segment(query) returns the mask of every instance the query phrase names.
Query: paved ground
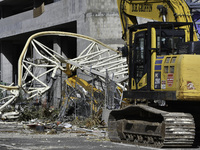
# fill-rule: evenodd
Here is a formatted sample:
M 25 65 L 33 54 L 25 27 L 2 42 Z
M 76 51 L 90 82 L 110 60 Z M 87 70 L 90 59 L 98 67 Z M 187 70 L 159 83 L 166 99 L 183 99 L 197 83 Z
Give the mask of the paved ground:
M 20 125 L 16 123 L 1 123 L 0 121 L 0 150 L 157 150 L 159 149 L 142 147 L 127 144 L 115 143 L 109 141 L 106 135 L 106 133 L 99 132 L 99 130 L 91 132 L 87 131 L 88 132 L 81 132 L 79 131 L 75 133 L 63 132 L 52 134 L 54 132 L 44 133 L 37 133 L 33 132 L 28 129 L 24 128 L 24 126 L 20 124 Z M 184 149 L 174 149 L 177 150 L 200 150 L 200 148 L 186 148 Z M 166 150 L 175 150 L 171 148 L 170 148 Z
M 5 136 L 7 137 L 2 137 L 2 135 L 0 135 L 1 136 L 0 141 L 0 149 L 3 150 L 8 150 L 6 149 L 13 150 L 67 150 L 73 149 L 76 150 L 118 150 L 127 149 L 125 150 L 141 149 L 131 145 L 127 145 L 112 143 L 108 141 L 104 141 L 92 138 L 86 137 L 74 136 L 73 134 L 72 136 L 63 134 L 59 135 L 15 135 L 9 134 Z
M 93 137 L 82 137 L 68 134 L 44 135 L 36 134 L 32 135 L 18 134 L 6 133 L 8 134 L 0 134 L 0 150 L 154 150 L 156 148 L 148 148 L 131 145 L 118 143 L 113 143 L 109 141 L 105 141 L 97 139 Z M 199 150 L 199 148 L 193 148 L 189 150 Z M 178 150 L 183 150 L 181 149 L 175 149 Z M 170 150 L 172 149 L 167 149 Z

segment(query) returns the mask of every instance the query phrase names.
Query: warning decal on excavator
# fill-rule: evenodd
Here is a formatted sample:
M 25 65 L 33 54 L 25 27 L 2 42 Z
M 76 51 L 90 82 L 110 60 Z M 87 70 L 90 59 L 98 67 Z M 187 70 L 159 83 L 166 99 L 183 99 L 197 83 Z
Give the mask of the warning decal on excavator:
M 190 90 L 195 90 L 194 84 L 190 81 L 187 81 L 187 89 Z
M 164 80 L 162 80 L 161 85 L 161 89 L 166 89 L 166 81 Z
M 167 81 L 168 87 L 172 87 L 174 79 L 173 74 L 174 73 L 168 73 L 167 77 Z
M 155 72 L 154 77 L 155 75 L 154 84 L 154 88 L 156 89 L 160 89 L 161 87 L 160 88 L 161 82 L 161 72 Z

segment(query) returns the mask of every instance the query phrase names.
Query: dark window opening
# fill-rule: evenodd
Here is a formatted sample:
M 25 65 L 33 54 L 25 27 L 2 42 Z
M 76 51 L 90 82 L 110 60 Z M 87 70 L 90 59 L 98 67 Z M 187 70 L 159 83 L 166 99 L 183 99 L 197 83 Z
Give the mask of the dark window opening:
M 19 0 L 21 1 L 13 0 L 5 0 L 1 2 L 0 3 L 0 19 L 3 18 L 4 18 L 15 15 L 21 13 L 31 10 L 34 8 L 34 0 Z M 39 0 L 44 2 L 44 5 L 46 5 L 56 2 L 55 0 Z
M 136 34 L 136 36 L 134 44 L 134 59 L 135 63 L 134 61 L 135 66 L 134 68 L 136 69 L 134 75 L 136 83 L 138 83 L 143 76 L 144 75 L 144 71 L 145 57 L 145 32 L 141 32 L 141 33 Z
M 178 50 L 179 46 L 183 44 L 185 41 L 185 34 L 183 30 L 163 30 L 161 31 L 157 30 L 157 50 L 158 48 L 157 53 L 159 55 L 171 55 L 178 54 Z

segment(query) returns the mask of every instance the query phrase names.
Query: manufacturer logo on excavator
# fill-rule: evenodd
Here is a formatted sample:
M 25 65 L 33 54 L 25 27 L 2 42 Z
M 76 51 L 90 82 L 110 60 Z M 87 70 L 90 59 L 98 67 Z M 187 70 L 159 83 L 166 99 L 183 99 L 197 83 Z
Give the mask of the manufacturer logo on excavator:
M 152 4 L 132 4 L 132 12 L 152 12 Z

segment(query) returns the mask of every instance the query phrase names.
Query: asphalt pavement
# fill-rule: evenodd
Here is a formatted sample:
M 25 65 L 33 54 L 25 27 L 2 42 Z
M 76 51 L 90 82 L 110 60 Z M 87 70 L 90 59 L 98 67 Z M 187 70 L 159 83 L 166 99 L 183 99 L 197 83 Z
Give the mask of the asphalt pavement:
M 127 144 L 118 143 L 110 142 L 105 132 L 101 132 L 100 130 L 85 130 L 88 132 L 77 130 L 77 132 L 58 132 L 56 133 L 52 132 L 48 132 L 42 133 L 30 131 L 29 129 L 25 128 L 23 124 L 13 123 L 0 123 L 0 150 L 160 150 L 156 148 L 151 148 L 138 146 Z M 163 150 L 200 150 L 200 148 L 186 148 L 178 149 L 169 148 Z

